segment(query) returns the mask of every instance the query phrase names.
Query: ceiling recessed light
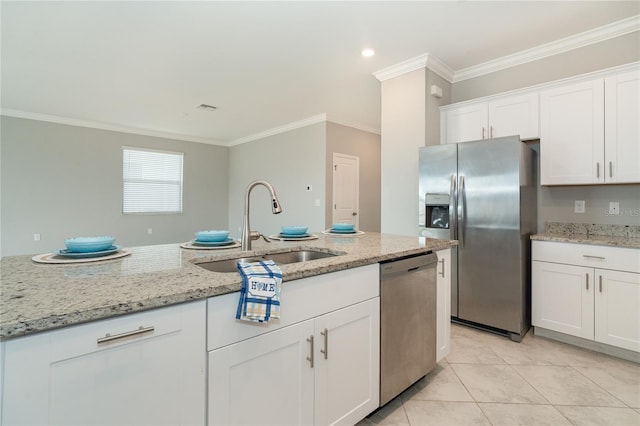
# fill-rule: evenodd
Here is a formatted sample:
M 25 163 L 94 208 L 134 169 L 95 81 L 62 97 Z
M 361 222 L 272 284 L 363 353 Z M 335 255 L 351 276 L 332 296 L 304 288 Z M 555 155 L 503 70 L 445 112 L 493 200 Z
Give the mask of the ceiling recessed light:
M 374 55 L 375 53 L 375 51 L 374 50 L 370 48 L 366 48 L 361 52 L 362 56 L 366 57 L 370 57 Z
M 217 107 L 211 105 L 205 104 L 201 104 L 197 107 L 199 108 L 207 110 L 213 111 L 217 109 Z

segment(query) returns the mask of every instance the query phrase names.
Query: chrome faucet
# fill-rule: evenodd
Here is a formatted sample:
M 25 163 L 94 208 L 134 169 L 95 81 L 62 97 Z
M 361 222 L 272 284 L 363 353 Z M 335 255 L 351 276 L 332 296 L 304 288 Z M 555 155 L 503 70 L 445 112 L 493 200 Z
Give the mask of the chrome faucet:
M 241 250 L 244 251 L 251 250 L 251 241 L 260 238 L 261 234 L 257 231 L 253 232 L 250 229 L 249 219 L 250 195 L 252 189 L 258 185 L 263 185 L 270 191 L 272 207 L 272 213 L 277 214 L 281 213 L 282 209 L 278 200 L 275 190 L 271 184 L 262 180 L 258 180 L 250 183 L 246 190 L 245 196 L 244 213 L 244 221 L 242 230 L 241 245 Z M 262 237 L 266 240 L 266 237 Z

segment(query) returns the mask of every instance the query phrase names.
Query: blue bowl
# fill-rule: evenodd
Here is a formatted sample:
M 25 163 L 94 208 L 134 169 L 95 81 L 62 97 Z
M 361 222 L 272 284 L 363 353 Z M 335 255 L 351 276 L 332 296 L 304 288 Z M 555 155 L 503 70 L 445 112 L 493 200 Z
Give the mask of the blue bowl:
M 113 246 L 116 238 L 109 236 L 101 236 L 97 237 L 78 237 L 66 239 L 63 241 L 69 252 L 82 253 L 88 253 L 102 251 L 106 250 Z
M 282 226 L 282 228 L 281 233 L 285 235 L 302 235 L 306 233 L 309 227 L 305 226 Z
M 335 223 L 332 225 L 332 229 L 340 231 L 350 231 L 354 230 L 354 226 L 356 225 L 349 223 Z
M 227 230 L 210 230 L 206 231 L 200 231 L 195 233 L 197 241 L 206 242 L 221 242 L 226 241 L 228 237 L 230 232 Z

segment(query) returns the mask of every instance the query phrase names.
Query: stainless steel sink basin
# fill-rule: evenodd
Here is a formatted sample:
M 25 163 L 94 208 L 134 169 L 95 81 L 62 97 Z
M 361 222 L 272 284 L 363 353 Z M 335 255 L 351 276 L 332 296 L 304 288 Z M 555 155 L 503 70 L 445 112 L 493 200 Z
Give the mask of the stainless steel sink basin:
M 233 272 L 237 272 L 237 262 L 255 262 L 267 260 L 271 260 L 278 264 L 286 264 L 309 261 L 331 257 L 338 256 L 339 254 L 315 250 L 305 249 L 275 253 L 269 253 L 257 256 L 233 258 L 229 259 L 197 263 L 196 265 L 210 271 L 228 273 Z

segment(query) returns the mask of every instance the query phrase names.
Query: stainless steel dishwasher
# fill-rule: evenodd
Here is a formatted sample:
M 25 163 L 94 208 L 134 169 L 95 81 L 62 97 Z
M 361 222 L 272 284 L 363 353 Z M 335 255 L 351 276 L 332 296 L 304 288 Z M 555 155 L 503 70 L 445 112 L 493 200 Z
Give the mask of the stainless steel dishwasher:
M 437 255 L 430 253 L 387 262 L 380 264 L 381 285 L 380 290 L 381 327 L 380 372 L 380 406 L 384 405 L 429 372 L 436 364 L 436 275 Z

